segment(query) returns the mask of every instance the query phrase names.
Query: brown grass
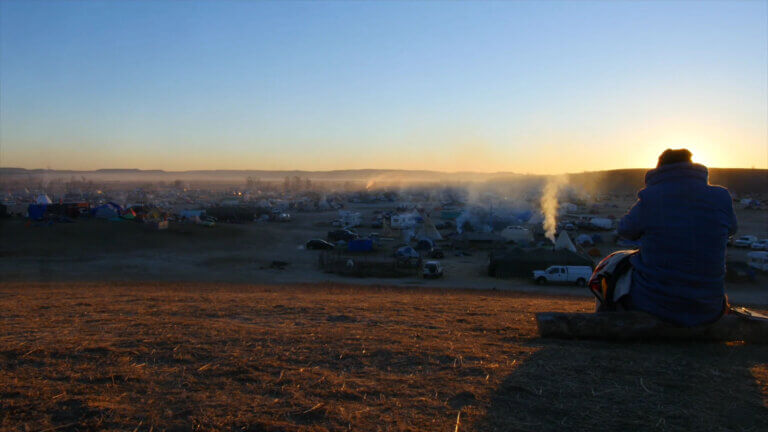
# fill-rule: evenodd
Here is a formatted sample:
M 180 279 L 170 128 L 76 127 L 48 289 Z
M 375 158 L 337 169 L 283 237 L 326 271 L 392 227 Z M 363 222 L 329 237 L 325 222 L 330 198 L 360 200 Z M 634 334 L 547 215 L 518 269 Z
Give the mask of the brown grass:
M 280 431 L 317 430 L 518 430 L 522 431 L 603 430 L 767 430 L 768 422 L 768 348 L 735 344 L 623 344 L 536 339 L 533 313 L 544 310 L 587 311 L 592 306 L 586 299 L 472 291 L 450 291 L 328 285 L 316 286 L 257 286 L 166 284 L 0 284 L 0 428 L 6 430 L 174 430 Z

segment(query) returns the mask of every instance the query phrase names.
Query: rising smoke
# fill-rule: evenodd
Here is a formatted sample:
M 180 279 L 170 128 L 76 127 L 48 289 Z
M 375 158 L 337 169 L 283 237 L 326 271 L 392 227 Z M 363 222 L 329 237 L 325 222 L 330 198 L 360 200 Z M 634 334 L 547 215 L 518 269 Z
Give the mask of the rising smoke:
M 560 190 L 565 181 L 564 176 L 553 176 L 548 178 L 541 195 L 540 201 L 541 211 L 544 218 L 542 224 L 545 232 L 545 236 L 554 243 L 557 224 L 557 218 L 559 205 L 558 196 Z

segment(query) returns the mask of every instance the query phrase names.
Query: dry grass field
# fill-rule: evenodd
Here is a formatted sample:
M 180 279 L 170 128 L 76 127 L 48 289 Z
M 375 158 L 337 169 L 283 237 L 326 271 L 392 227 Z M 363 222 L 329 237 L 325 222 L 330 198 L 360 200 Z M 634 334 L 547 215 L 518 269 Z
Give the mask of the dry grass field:
M 0 429 L 11 431 L 159 430 L 290 431 L 357 430 L 504 431 L 627 430 L 722 430 L 751 431 L 768 430 L 768 347 L 739 344 L 665 343 L 622 344 L 603 342 L 544 340 L 537 338 L 533 313 L 546 310 L 588 311 L 592 304 L 584 298 L 495 292 L 330 285 L 264 286 L 176 283 L 62 283 L 56 284 L 8 283 L 0 285 Z

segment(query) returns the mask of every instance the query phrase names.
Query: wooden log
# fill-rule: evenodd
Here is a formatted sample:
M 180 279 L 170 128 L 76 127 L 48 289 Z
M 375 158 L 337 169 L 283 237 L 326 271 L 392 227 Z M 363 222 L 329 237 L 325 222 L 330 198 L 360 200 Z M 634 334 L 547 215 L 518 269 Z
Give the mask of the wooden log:
M 768 320 L 764 319 L 731 314 L 725 315 L 715 323 L 693 327 L 681 327 L 663 321 L 647 313 L 636 311 L 626 312 L 577 313 L 567 313 L 549 312 L 536 314 L 537 322 L 540 336 L 546 338 L 579 339 L 588 339 L 620 341 L 657 340 L 692 341 L 740 341 L 757 344 L 768 344 Z

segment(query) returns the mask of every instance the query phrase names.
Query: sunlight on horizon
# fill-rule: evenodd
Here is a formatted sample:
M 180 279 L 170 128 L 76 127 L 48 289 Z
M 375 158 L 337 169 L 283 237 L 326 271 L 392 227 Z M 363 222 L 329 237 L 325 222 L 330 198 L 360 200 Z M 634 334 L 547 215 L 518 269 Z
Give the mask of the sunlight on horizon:
M 0 167 L 89 170 L 110 168 L 180 170 L 299 170 L 390 169 L 550 174 L 630 168 L 652 168 L 665 148 L 690 148 L 695 161 L 711 167 L 768 168 L 768 2 L 683 2 L 337 3 L 300 3 L 196 2 L 192 9 L 175 2 L 0 2 Z

